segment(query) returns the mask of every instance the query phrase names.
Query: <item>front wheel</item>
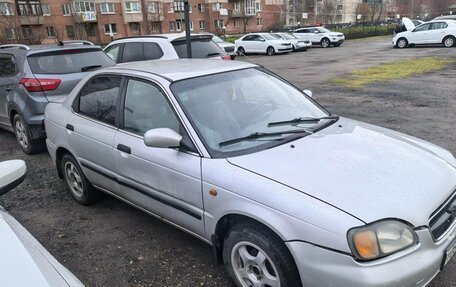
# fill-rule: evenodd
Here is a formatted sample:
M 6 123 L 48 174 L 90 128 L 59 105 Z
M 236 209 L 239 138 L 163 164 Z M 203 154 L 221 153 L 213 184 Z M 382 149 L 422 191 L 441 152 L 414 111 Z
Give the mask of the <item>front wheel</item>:
M 454 46 L 456 41 L 454 37 L 450 36 L 446 37 L 443 41 L 444 46 L 448 48 L 449 48 Z
M 230 231 L 224 242 L 223 257 L 224 263 L 229 273 L 235 282 L 240 287 L 263 286 L 276 287 L 297 287 L 302 286 L 297 268 L 289 251 L 281 239 L 269 230 L 257 224 L 246 223 L 242 223 L 233 227 Z
M 321 41 L 321 47 L 326 48 L 328 48 L 330 45 L 330 40 L 327 38 L 323 38 Z
M 271 56 L 275 55 L 275 49 L 271 46 L 269 47 L 268 47 L 266 51 L 267 55 Z
M 244 48 L 240 47 L 237 49 L 237 54 L 241 56 L 245 55 L 245 51 Z
M 407 39 L 403 38 L 400 38 L 397 42 L 396 46 L 399 48 L 405 48 L 408 46 L 408 42 Z

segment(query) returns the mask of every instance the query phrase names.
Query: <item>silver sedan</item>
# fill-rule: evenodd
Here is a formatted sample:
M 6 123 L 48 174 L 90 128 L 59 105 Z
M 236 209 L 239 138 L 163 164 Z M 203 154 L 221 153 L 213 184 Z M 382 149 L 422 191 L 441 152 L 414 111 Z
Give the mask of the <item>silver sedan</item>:
M 331 114 L 300 90 L 265 69 L 249 63 L 200 60 L 175 60 L 156 62 L 137 62 L 97 71 L 79 83 L 64 102 L 48 104 L 45 115 L 48 149 L 59 175 L 76 201 L 84 205 L 96 201 L 100 191 L 110 194 L 211 244 L 220 263 L 224 263 L 237 286 L 425 286 L 450 261 L 456 250 L 456 159 L 446 150 L 413 137 Z

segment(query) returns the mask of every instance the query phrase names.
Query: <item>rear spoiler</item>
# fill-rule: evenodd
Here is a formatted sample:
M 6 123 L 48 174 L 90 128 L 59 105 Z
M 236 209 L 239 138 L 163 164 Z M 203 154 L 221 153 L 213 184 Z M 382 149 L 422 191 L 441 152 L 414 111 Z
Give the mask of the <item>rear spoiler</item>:
M 208 34 L 204 34 L 202 35 L 191 35 L 191 40 L 199 40 L 212 39 L 213 36 Z M 171 42 L 185 41 L 187 37 L 183 36 L 172 40 Z

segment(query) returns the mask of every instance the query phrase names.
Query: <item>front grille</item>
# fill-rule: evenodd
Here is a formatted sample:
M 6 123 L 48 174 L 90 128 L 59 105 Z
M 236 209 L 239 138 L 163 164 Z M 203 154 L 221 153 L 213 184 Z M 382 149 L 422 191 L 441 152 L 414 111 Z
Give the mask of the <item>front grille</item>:
M 431 215 L 429 224 L 432 235 L 435 241 L 440 240 L 453 225 L 456 224 L 456 194 L 455 194 Z
M 224 47 L 224 50 L 227 52 L 234 52 L 235 48 L 235 47 L 230 46 L 228 47 Z

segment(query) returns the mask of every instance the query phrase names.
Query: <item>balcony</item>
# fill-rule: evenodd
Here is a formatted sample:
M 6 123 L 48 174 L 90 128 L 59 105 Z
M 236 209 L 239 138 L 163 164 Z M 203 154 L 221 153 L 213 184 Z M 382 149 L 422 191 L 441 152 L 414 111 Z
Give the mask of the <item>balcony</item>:
M 149 12 L 147 15 L 147 17 L 148 21 L 153 22 L 160 22 L 164 20 L 165 18 L 163 13 L 162 12 L 154 13 Z
M 234 18 L 239 18 L 255 16 L 256 15 L 256 11 L 251 9 L 246 9 L 245 14 L 243 10 L 232 10 L 231 13 L 231 17 Z
M 44 16 L 40 15 L 30 15 L 26 16 L 19 16 L 20 21 L 20 25 L 28 26 L 33 25 L 43 25 L 44 23 Z

